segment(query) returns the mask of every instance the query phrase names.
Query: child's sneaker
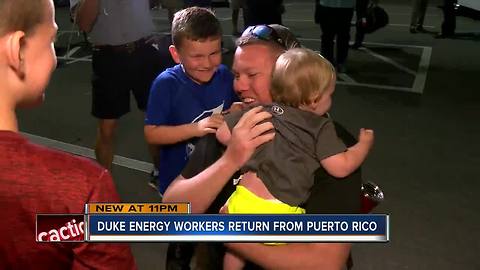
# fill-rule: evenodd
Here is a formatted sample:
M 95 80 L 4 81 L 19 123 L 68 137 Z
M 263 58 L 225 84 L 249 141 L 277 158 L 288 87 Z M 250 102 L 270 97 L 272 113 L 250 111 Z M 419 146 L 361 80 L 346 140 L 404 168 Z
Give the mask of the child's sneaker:
M 158 191 L 157 182 L 157 180 L 155 179 L 151 179 L 148 183 L 149 186 L 154 189 Z
M 159 173 L 158 169 L 154 168 L 150 174 L 150 181 L 148 183 L 149 186 L 157 191 L 158 191 L 158 177 Z

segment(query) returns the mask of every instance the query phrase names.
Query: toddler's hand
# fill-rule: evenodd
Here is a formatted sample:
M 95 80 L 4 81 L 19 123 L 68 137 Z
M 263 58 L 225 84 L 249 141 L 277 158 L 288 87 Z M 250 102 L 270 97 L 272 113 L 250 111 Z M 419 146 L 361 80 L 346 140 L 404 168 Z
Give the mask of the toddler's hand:
M 228 214 L 228 202 L 220 208 L 219 213 L 222 214 Z
M 368 145 L 369 147 L 369 148 L 373 145 L 374 139 L 374 131 L 370 129 L 361 128 L 359 134 L 359 138 L 358 138 L 360 143 L 364 143 Z

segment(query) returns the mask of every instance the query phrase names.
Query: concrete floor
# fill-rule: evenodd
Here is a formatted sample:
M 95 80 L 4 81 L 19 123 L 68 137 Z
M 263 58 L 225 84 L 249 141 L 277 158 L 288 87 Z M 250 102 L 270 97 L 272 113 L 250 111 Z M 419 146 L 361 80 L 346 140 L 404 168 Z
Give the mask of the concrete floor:
M 410 4 L 399 0 L 386 0 L 381 2 L 390 15 L 390 25 L 366 37 L 367 50 L 350 51 L 347 75 L 341 77 L 335 94 L 332 116 L 355 134 L 362 127 L 374 128 L 376 137 L 375 146 L 364 166 L 364 178 L 378 183 L 385 191 L 386 199 L 374 212 L 390 214 L 391 242 L 383 244 L 355 244 L 353 251 L 356 269 L 480 269 L 478 258 L 480 247 L 480 205 L 474 197 L 479 196 L 480 134 L 480 78 L 480 51 L 479 42 L 480 22 L 461 17 L 457 17 L 457 32 L 478 34 L 456 39 L 436 40 L 432 34 L 409 34 L 408 29 L 411 9 Z M 74 30 L 68 20 L 66 9 L 57 9 L 57 18 L 60 28 L 58 41 L 59 55 L 64 58 L 52 78 L 44 105 L 40 108 L 19 112 L 22 132 L 38 136 L 34 140 L 83 155 L 91 157 L 95 134 L 95 120 L 90 115 L 90 73 L 89 50 L 75 45 L 83 37 L 68 32 Z M 127 202 L 157 202 L 159 196 L 147 186 L 149 165 L 149 159 L 143 137 L 142 114 L 136 110 L 121 119 L 117 142 L 118 165 L 113 168 L 113 175 L 123 200 Z M 319 50 L 320 29 L 313 22 L 313 1 L 286 1 L 285 25 L 291 28 L 308 48 Z M 164 269 L 166 243 L 134 243 L 132 247 L 140 269 Z M 436 6 L 439 1 L 431 1 L 425 21 L 426 30 L 438 32 L 442 18 L 441 11 Z M 221 8 L 216 11 L 227 34 L 231 33 L 230 9 Z M 155 11 L 158 32 L 168 31 L 166 11 Z M 231 37 L 226 35 L 224 41 L 225 47 L 233 49 Z M 69 48 L 70 58 L 66 57 L 66 44 L 69 39 L 75 44 Z M 225 54 L 225 63 L 231 63 L 232 53 Z

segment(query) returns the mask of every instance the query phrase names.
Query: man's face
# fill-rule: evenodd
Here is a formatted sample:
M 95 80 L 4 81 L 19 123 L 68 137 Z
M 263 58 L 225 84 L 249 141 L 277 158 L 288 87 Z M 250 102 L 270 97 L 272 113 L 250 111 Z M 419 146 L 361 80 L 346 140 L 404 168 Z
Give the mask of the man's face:
M 272 102 L 270 91 L 271 76 L 276 59 L 270 48 L 268 46 L 261 44 L 251 44 L 236 48 L 232 70 L 234 77 L 234 88 L 241 100 L 247 104 L 263 104 Z
M 221 51 L 221 41 L 219 37 L 214 39 L 209 39 L 201 41 L 196 41 L 185 39 L 179 48 L 171 47 L 170 51 L 175 62 L 181 63 L 186 73 L 191 79 L 200 84 L 209 82 L 212 78 L 218 67 L 221 63 L 222 58 Z
M 24 63 L 25 81 L 25 88 L 28 89 L 22 101 L 22 104 L 27 105 L 35 105 L 38 103 L 43 101 L 45 88 L 47 87 L 50 77 L 56 66 L 56 57 L 54 47 L 54 41 L 56 36 L 57 28 L 54 18 L 54 11 L 53 4 L 51 0 L 41 1 L 45 3 L 44 8 L 46 9 L 44 21 L 36 27 L 33 33 L 25 38 L 25 44 L 22 50 L 22 55 Z

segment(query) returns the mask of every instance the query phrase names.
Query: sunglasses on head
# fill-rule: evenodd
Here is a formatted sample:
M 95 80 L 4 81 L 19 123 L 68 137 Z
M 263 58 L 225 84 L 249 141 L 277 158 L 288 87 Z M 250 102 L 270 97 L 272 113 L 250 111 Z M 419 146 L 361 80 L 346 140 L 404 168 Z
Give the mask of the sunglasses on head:
M 250 26 L 243 32 L 242 37 L 247 36 L 253 36 L 261 40 L 266 41 L 272 41 L 278 44 L 282 47 L 285 48 L 284 40 L 279 36 L 275 29 L 267 25 L 258 25 L 254 26 Z

